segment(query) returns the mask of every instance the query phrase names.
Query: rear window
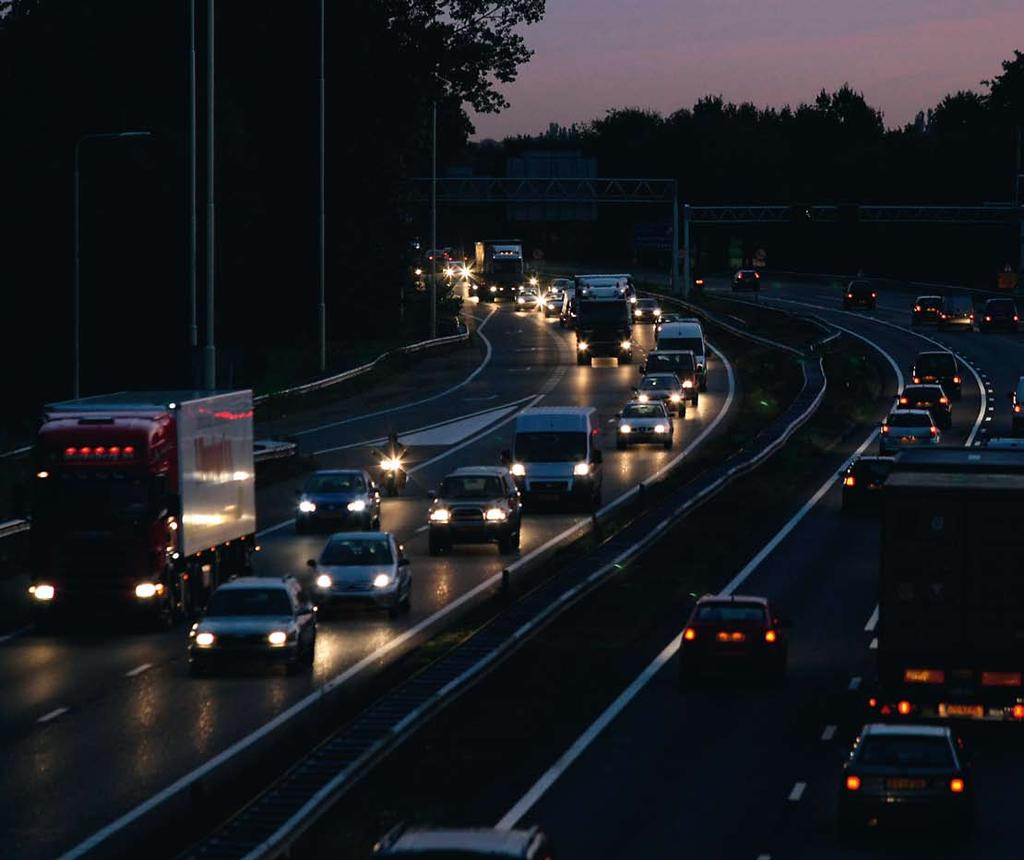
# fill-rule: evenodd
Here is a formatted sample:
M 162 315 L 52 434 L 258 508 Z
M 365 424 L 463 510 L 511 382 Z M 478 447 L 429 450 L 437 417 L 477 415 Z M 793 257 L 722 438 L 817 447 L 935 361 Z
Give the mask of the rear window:
M 947 310 L 959 312 L 973 311 L 973 302 L 971 298 L 966 296 L 951 296 L 943 300 L 943 308 Z
M 941 307 L 942 303 L 942 299 L 936 296 L 930 297 L 924 296 L 917 299 L 916 303 L 923 308 L 935 309 Z
M 916 413 L 902 412 L 898 412 L 890 415 L 885 423 L 894 427 L 915 427 L 930 426 L 930 421 L 928 416 Z
M 848 288 L 848 292 L 856 296 L 870 295 L 872 291 L 871 285 L 865 282 L 852 282 Z
M 859 461 L 853 465 L 853 474 L 857 477 L 866 480 L 877 482 L 883 482 L 888 476 L 892 468 L 892 463 L 885 461 Z
M 884 736 L 868 736 L 861 741 L 857 757 L 858 762 L 865 765 L 900 767 L 928 767 L 937 768 L 953 766 L 952 752 L 949 743 L 944 737 Z
M 951 375 L 956 373 L 957 366 L 955 359 L 951 354 L 945 353 L 927 353 L 919 355 L 915 364 L 916 371 L 920 374 L 929 374 L 933 375 L 946 374 Z
M 1007 299 L 990 299 L 986 304 L 986 312 L 992 313 L 1011 314 L 1016 313 L 1016 307 L 1014 301 Z
M 739 622 L 762 622 L 766 619 L 764 609 L 761 605 L 751 604 L 731 603 L 729 604 L 706 604 L 699 607 L 696 614 L 696 620 L 700 622 L 720 623 Z

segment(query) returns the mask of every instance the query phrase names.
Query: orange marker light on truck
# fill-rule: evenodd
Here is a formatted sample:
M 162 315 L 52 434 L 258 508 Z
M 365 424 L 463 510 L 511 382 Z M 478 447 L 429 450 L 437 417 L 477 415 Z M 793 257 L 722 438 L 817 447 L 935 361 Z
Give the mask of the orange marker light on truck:
M 906 700 L 901 700 L 897 705 L 897 710 L 900 715 L 909 715 L 911 711 L 911 703 Z
M 1018 672 L 1005 672 L 983 671 L 981 675 L 981 682 L 983 686 L 1018 687 L 1022 685 L 1022 673 Z
M 945 682 L 945 671 L 940 669 L 914 668 L 909 668 L 904 670 L 904 681 L 908 683 L 917 683 L 940 684 Z

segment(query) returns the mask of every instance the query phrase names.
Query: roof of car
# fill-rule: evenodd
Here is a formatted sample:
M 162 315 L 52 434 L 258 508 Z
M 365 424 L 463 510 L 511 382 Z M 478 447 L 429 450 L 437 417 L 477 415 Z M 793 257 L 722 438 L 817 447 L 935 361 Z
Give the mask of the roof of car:
M 891 411 L 889 416 L 896 415 L 913 415 L 928 418 L 930 424 L 931 414 L 928 409 L 919 409 L 915 408 L 911 409 L 907 408 L 899 408 Z
M 683 332 L 692 332 L 702 334 L 703 330 L 699 321 L 695 319 L 690 318 L 686 319 L 675 320 L 663 324 L 661 332 L 662 337 L 666 336 L 666 330 L 670 325 L 674 331 Z
M 948 737 L 951 733 L 947 726 L 912 724 L 893 724 L 873 723 L 864 726 L 861 732 L 861 737 L 872 736 L 915 736 Z
M 389 849 L 433 851 L 470 852 L 499 856 L 524 856 L 537 832 L 533 830 L 473 829 L 410 830 L 401 834 Z
M 953 352 L 949 350 L 930 350 L 928 351 L 923 351 L 918 353 L 918 359 L 924 356 L 945 355 L 955 358 Z
M 914 303 L 919 303 L 926 300 L 934 300 L 941 301 L 941 296 L 934 294 L 927 294 L 918 296 Z
M 325 475 L 363 474 L 364 470 L 362 469 L 351 468 L 347 469 L 326 469 L 316 470 L 310 477 Z
M 261 577 L 255 576 L 249 576 L 233 579 L 228 581 L 219 586 L 217 590 L 226 589 L 234 590 L 239 589 L 278 589 L 285 590 L 292 587 L 292 580 L 284 578 Z
M 465 466 L 457 469 L 450 473 L 445 477 L 478 476 L 503 476 L 508 474 L 508 469 L 503 466 Z
M 714 594 L 712 595 L 705 595 L 698 599 L 698 605 L 710 603 L 732 604 L 739 603 L 756 604 L 762 606 L 767 606 L 768 602 L 767 598 L 759 596 L 745 595 L 726 595 Z
M 386 537 L 392 537 L 391 532 L 375 531 L 346 531 L 336 533 L 330 536 L 329 542 L 356 539 L 365 539 Z

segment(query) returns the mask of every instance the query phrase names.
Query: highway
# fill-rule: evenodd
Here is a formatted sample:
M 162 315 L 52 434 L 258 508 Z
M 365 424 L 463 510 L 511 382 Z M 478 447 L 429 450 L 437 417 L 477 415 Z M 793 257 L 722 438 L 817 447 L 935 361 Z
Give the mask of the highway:
M 761 563 L 748 569 L 736 592 L 765 595 L 791 624 L 789 676 L 783 690 L 726 681 L 680 692 L 674 658 L 652 665 L 651 680 L 570 763 L 545 762 L 536 773 L 552 783 L 529 802 L 509 795 L 491 813 L 505 826 L 539 823 L 553 839 L 561 858 L 592 860 L 629 857 L 771 858 L 962 857 L 1009 858 L 1021 856 L 1016 819 L 1024 751 L 1017 726 L 970 726 L 965 731 L 975 755 L 974 782 L 978 793 L 979 827 L 973 838 L 958 842 L 940 828 L 872 835 L 851 843 L 840 841 L 835 825 L 840 766 L 860 725 L 861 688 L 871 676 L 877 611 L 878 526 L 869 519 L 841 516 L 837 483 L 833 485 Z M 916 352 L 934 347 L 921 336 L 946 344 L 971 363 L 984 384 L 986 400 L 970 372 L 944 444 L 964 445 L 982 425 L 998 436 L 1009 430 L 1009 407 L 1005 397 L 1020 372 L 1021 336 L 908 330 L 912 293 L 881 294 L 878 311 L 841 312 L 839 294 L 828 288 L 769 279 L 758 301 L 792 310 L 811 311 L 872 341 L 889 354 L 906 377 Z M 895 373 L 889 373 L 888 389 L 896 391 Z
M 461 547 L 442 559 L 427 556 L 424 528 L 429 490 L 458 465 L 497 464 L 500 450 L 510 446 L 514 415 L 519 408 L 536 404 L 595 406 L 606 429 L 638 378 L 636 365 L 617 367 L 614 361 L 578 368 L 571 338 L 543 315 L 466 304 L 485 348 L 478 357 L 430 358 L 378 390 L 258 427 L 259 435 L 294 434 L 320 467 L 371 467 L 368 445 L 394 428 L 409 446 L 410 483 L 402 497 L 384 501 L 382 528 L 396 533 L 411 557 L 414 583 L 411 612 L 394 620 L 373 612 L 344 613 L 321 620 L 313 674 L 294 677 L 254 671 L 192 680 L 187 674 L 184 628 L 149 634 L 100 629 L 76 636 L 25 634 L 0 644 L 0 734 L 1 854 L 23 858 L 50 857 L 66 850 L 287 711 L 326 683 L 334 686 L 375 670 L 422 639 L 426 631 L 490 590 L 508 558 L 499 557 L 494 546 Z M 603 433 L 605 504 L 660 469 L 711 425 L 724 407 L 731 379 L 719 357 L 709 364 L 709 388 L 698 407 L 676 422 L 676 449 L 615 451 L 613 434 Z M 307 574 L 306 560 L 318 554 L 326 536 L 297 536 L 292 524 L 298 479 L 258 489 L 257 504 L 262 548 L 256 564 L 259 575 Z M 525 518 L 520 556 L 526 555 L 580 521 L 580 514 L 538 514 Z M 636 339 L 645 348 L 654 341 L 650 326 L 638 326 Z

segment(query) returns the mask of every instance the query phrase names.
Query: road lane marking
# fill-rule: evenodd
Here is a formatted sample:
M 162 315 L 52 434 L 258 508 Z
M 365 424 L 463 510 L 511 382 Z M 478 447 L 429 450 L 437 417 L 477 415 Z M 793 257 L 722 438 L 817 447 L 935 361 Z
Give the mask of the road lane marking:
M 144 663 L 125 673 L 125 676 L 129 678 L 138 676 L 153 667 L 153 663 Z
M 848 690 L 853 691 L 858 690 L 861 684 L 862 680 L 861 676 L 852 676 L 849 682 Z
M 830 724 L 824 727 L 821 737 L 821 741 L 826 742 L 831 741 L 835 735 L 837 730 L 837 726 Z
M 383 657 L 423 632 L 476 596 L 496 586 L 502 581 L 503 572 L 498 572 L 444 606 L 436 612 L 387 642 L 249 734 L 234 743 L 77 844 L 63 855 L 59 860 L 78 860 L 91 852 L 114 834 L 124 829 L 265 737 L 296 715 L 321 702 L 325 695 L 348 682 L 369 667 L 377 665 Z M 647 480 L 652 480 L 671 469 L 698 448 L 727 416 L 736 396 L 735 374 L 725 355 L 718 352 L 728 380 L 727 395 L 717 414 L 678 455 Z M 589 516 L 573 524 L 509 566 L 508 571 L 521 566 L 579 531 L 582 525 L 589 521 Z M 679 645 L 679 636 L 664 651 L 674 654 Z M 599 516 L 618 504 L 616 499 L 597 512 Z M 636 490 L 621 494 L 620 500 Z
M 482 332 L 484 328 L 498 309 L 494 308 L 474 331 L 485 343 L 485 356 L 476 369 L 460 382 L 437 394 L 417 401 L 364 414 L 321 425 L 292 433 L 291 436 L 301 436 L 324 430 L 415 407 L 444 397 L 472 382 L 486 367 L 490 362 L 492 355 L 492 345 L 490 341 Z
M 877 625 L 879 618 L 879 606 L 876 605 L 864 627 L 865 632 L 873 632 Z
M 874 637 L 869 644 L 869 650 L 878 650 L 878 637 Z
M 45 724 L 55 719 L 68 712 L 68 707 L 59 707 L 43 715 L 36 720 L 37 724 Z
M 806 782 L 796 782 L 790 792 L 787 799 L 790 802 L 799 802 L 801 799 L 807 786 Z
M 25 633 L 33 629 L 31 625 L 26 625 L 1 636 L 0 637 L 0 644 L 4 643 Z
M 428 524 L 418 527 L 415 531 L 415 533 L 418 534 L 428 530 L 429 526 Z

